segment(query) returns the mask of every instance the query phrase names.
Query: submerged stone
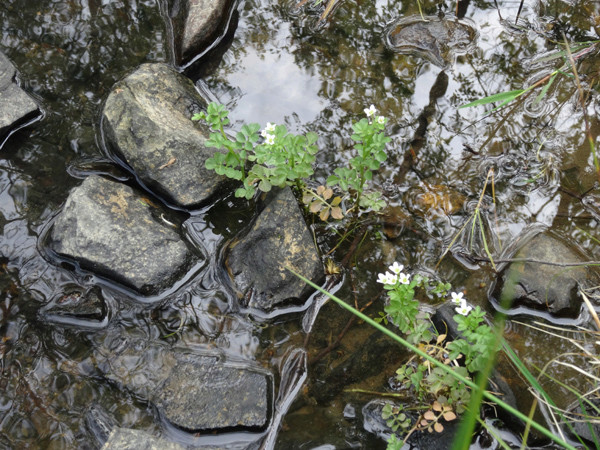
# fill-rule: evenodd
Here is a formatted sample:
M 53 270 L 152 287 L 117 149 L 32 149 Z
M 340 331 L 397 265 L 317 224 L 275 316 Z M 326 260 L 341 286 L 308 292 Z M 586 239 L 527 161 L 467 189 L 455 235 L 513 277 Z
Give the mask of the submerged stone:
M 0 144 L 10 131 L 27 121 L 33 118 L 40 113 L 37 103 L 18 86 L 15 81 L 16 69 L 9 59 L 0 51 L 0 98 L 2 98 L 0 109 Z
M 501 274 L 500 279 L 493 294 L 494 299 L 500 304 L 504 301 L 509 302 L 511 310 L 521 307 L 530 308 L 551 313 L 558 316 L 574 318 L 578 316 L 582 301 L 578 293 L 579 289 L 598 285 L 599 276 L 591 267 L 577 266 L 576 263 L 583 263 L 587 260 L 576 247 L 568 244 L 551 233 L 541 233 L 531 239 L 517 251 L 513 258 L 520 261 L 512 262 Z M 572 265 L 561 267 L 561 263 L 569 263 Z
M 81 321 L 93 323 L 100 323 L 106 319 L 107 313 L 107 307 L 99 288 L 93 288 L 86 291 L 76 287 L 72 289 L 66 289 L 64 293 L 51 300 L 49 304 L 44 307 L 42 311 L 42 316 L 47 320 L 57 322 L 67 322 L 70 320 L 77 320 L 81 325 Z
M 101 450 L 183 450 L 186 448 L 176 443 L 160 438 L 156 437 L 146 432 L 138 430 L 116 427 L 111 432 L 108 439 Z
M 269 312 L 289 300 L 305 299 L 313 289 L 285 268 L 287 266 L 314 282 L 319 282 L 324 276 L 322 264 L 311 234 L 305 222 L 291 188 L 272 190 L 265 201 L 266 206 L 255 221 L 249 233 L 231 244 L 226 260 L 227 267 L 234 280 L 238 293 L 245 306 Z
M 185 207 L 192 207 L 204 202 L 217 191 L 224 178 L 205 168 L 205 161 L 217 151 L 204 145 L 210 134 L 208 127 L 191 121 L 192 114 L 206 108 L 208 101 L 200 95 L 191 81 L 165 64 L 144 64 L 124 79 L 117 83 L 108 97 L 103 112 L 103 131 L 107 147 L 128 165 L 149 189 L 176 204 Z
M 178 351 L 165 344 L 135 340 L 126 342 L 105 361 L 97 365 L 107 378 L 116 382 L 137 395 L 153 403 L 166 420 L 179 428 L 189 431 L 251 431 L 264 430 L 271 420 L 272 400 L 272 376 L 263 370 L 245 362 L 231 363 L 225 362 L 220 354 L 198 354 Z
M 466 21 L 447 17 L 443 18 L 432 16 L 426 17 L 424 21 L 420 16 L 412 16 L 395 21 L 389 28 L 386 34 L 386 44 L 393 51 L 403 54 L 412 54 L 426 59 L 438 66 L 443 67 L 451 63 L 454 55 L 464 53 L 474 45 L 477 35 L 475 28 Z
M 76 261 L 84 268 L 133 288 L 143 294 L 154 294 L 170 286 L 189 268 L 196 258 L 190 252 L 180 236 L 172 227 L 155 219 L 152 213 L 153 206 L 130 187 L 98 176 L 93 175 L 86 178 L 81 185 L 72 190 L 61 212 L 54 221 L 48 246 L 57 254 Z
M 217 358 L 187 355 L 177 355 L 177 363 L 163 384 L 151 397 L 159 409 L 172 424 L 187 430 L 213 430 L 231 428 L 237 428 L 261 430 L 267 427 L 269 420 L 269 402 L 270 390 L 269 381 L 263 373 L 244 368 L 220 364 Z
M 234 2 L 230 0 L 171 0 L 168 7 L 169 15 L 173 28 L 173 39 L 177 64 L 184 65 L 190 62 L 196 57 L 219 42 L 224 34 L 231 16 Z

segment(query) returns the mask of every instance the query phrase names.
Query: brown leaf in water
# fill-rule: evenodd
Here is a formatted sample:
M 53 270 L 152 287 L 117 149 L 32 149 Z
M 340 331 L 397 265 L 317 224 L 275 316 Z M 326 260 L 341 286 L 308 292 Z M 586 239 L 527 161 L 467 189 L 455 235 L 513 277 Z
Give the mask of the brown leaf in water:
M 334 219 L 339 220 L 343 219 L 344 216 L 342 210 L 339 206 L 337 206 L 332 208 L 331 209 L 331 215 Z

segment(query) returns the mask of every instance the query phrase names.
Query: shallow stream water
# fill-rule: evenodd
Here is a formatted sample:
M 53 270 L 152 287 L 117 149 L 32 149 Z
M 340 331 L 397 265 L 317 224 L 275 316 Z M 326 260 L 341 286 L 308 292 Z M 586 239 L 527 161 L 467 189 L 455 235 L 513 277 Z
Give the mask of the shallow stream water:
M 296 132 L 315 131 L 320 135 L 316 181 L 323 183 L 332 169 L 351 158 L 351 122 L 359 120 L 371 103 L 389 120 L 389 158 L 374 180 L 395 213 L 367 231 L 345 274 L 334 284 L 338 295 L 361 306 L 375 299 L 366 312 L 374 317 L 384 308 L 375 275 L 397 260 L 415 272 L 435 274 L 493 314 L 487 293 L 497 278 L 491 266 L 466 257 L 458 251 L 485 256 L 479 239 L 471 249 L 465 236 L 435 270 L 442 253 L 475 208 L 490 168 L 494 168 L 495 204 L 488 193 L 482 215 L 489 228 L 490 251 L 495 255 L 534 225 L 560 233 L 596 261 L 600 256 L 597 216 L 580 199 L 598 188 L 577 86 L 567 74 L 558 78 L 540 103 L 531 95 L 520 105 L 486 116 L 491 107 L 457 109 L 461 105 L 490 94 L 527 87 L 560 66 L 560 61 L 543 59 L 565 38 L 569 43 L 598 40 L 600 6 L 595 1 L 526 1 L 516 24 L 519 2 L 466 2 L 462 14 L 477 30 L 476 42 L 468 52 L 452 54 L 444 69 L 419 56 L 396 53 L 385 46 L 386 27 L 395 20 L 418 15 L 417 1 L 341 1 L 325 23 L 318 23 L 323 6 L 296 7 L 294 1 L 241 0 L 226 39 L 185 73 L 195 81 L 201 78 L 220 102 L 229 107 L 235 128 L 246 122 L 283 123 Z M 217 348 L 234 357 L 252 359 L 275 372 L 277 383 L 288 376 L 280 366 L 288 353 L 305 346 L 309 356 L 308 379 L 283 420 L 276 448 L 385 448 L 384 441 L 365 430 L 360 410 L 371 397 L 341 391 L 350 388 L 382 390 L 405 354 L 377 342 L 371 330 L 355 322 L 347 328 L 349 317 L 327 303 L 317 317 L 307 344 L 301 321 L 308 304 L 275 318 L 239 317 L 227 311 L 227 299 L 214 280 L 220 267 L 216 256 L 193 278 L 169 294 L 149 301 L 103 283 L 109 313 L 101 323 L 56 323 L 46 319 L 43 307 L 76 287 L 91 287 L 98 281 L 92 274 L 72 272 L 47 258 L 41 236 L 72 188 L 89 172 L 116 171 L 101 148 L 99 130 L 100 109 L 114 83 L 142 63 L 171 61 L 167 28 L 157 0 L 4 0 L 0 6 L 1 49 L 17 66 L 21 86 L 39 101 L 45 113 L 42 119 L 12 135 L 0 151 L 0 448 L 97 448 L 99 444 L 86 418 L 91 404 L 100 406 L 121 426 L 144 430 L 188 444 L 219 443 L 222 437 L 191 437 L 160 422 L 151 406 L 105 381 L 90 368 L 92 351 L 128 337 L 163 340 L 185 348 Z M 189 232 L 201 235 L 209 254 L 216 255 L 253 214 L 251 205 L 228 197 L 192 214 L 194 224 Z M 510 320 L 505 334 L 523 360 L 541 367 L 553 356 L 570 350 L 564 342 Z M 579 62 L 579 75 L 587 93 L 586 108 L 592 139 L 600 133 L 598 85 L 599 55 L 595 51 Z M 375 371 L 346 379 L 330 370 L 347 362 L 368 341 L 381 353 L 369 362 Z M 324 253 L 335 246 L 335 235 L 315 218 L 312 227 Z M 455 4 L 424 1 L 424 14 L 453 16 Z M 348 250 L 348 242 L 330 255 L 338 263 Z M 577 384 L 574 374 L 556 368 L 555 375 Z M 339 347 L 322 353 L 345 328 Z M 527 323 L 540 319 L 533 313 L 517 318 Z M 333 385 L 341 389 L 331 397 L 322 393 Z

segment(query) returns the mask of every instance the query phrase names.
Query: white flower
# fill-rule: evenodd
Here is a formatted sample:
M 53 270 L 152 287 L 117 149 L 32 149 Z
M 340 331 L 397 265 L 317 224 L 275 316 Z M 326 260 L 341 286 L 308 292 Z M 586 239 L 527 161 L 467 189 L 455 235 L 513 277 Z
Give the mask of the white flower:
M 388 284 L 388 273 L 385 274 L 379 273 L 377 282 L 380 283 L 384 284 Z
M 386 274 L 378 274 L 378 278 L 377 282 L 380 283 L 387 285 L 395 285 L 398 279 L 397 275 L 392 274 L 388 272 L 384 273 Z
M 458 293 L 452 292 L 451 294 L 452 300 L 451 298 L 452 303 L 456 304 L 457 305 L 462 305 L 460 304 L 466 300 L 463 299 L 463 295 L 464 295 L 462 292 Z
M 404 267 L 403 265 L 399 264 L 397 263 L 399 262 L 394 262 L 390 267 L 389 265 L 389 270 L 397 275 L 401 273 Z
M 409 284 L 410 282 L 410 277 L 409 275 L 404 273 L 400 273 L 398 276 L 401 284 Z
M 458 313 L 464 316 L 468 316 L 468 315 L 472 309 L 472 307 L 467 304 L 465 300 L 462 300 L 460 306 L 454 309 L 458 312 L 456 313 Z
M 265 143 L 268 145 L 273 145 L 275 141 L 275 136 L 271 134 L 266 134 L 265 137 Z
M 376 111 L 374 105 L 370 105 L 370 107 L 369 108 L 365 108 L 364 111 L 367 116 L 367 117 L 371 117 L 375 115 Z
M 261 136 L 265 138 L 267 138 L 268 135 L 272 134 L 275 130 L 276 125 L 272 123 L 268 122 L 265 128 L 261 132 Z
M 380 124 L 384 124 L 386 119 L 385 118 L 384 116 L 378 116 L 377 118 L 377 122 Z

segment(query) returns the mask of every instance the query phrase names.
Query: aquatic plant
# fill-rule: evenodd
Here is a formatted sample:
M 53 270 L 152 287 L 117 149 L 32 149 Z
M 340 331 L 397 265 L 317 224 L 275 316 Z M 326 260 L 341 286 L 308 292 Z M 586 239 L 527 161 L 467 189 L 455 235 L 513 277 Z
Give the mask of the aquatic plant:
M 506 403 L 495 395 L 485 390 L 481 385 L 486 379 L 489 368 L 493 366 L 494 356 L 492 351 L 486 358 L 486 369 L 479 378 L 480 383 L 476 383 L 463 373 L 466 368 L 457 371 L 455 364 L 448 364 L 446 359 L 441 359 L 430 353 L 426 347 L 420 344 L 416 345 L 385 327 L 380 322 L 386 318 L 376 321 L 295 271 L 289 267 L 285 268 L 336 303 L 341 307 L 394 340 L 415 354 L 421 361 L 422 366 L 428 364 L 427 375 L 437 369 L 438 378 L 440 374 L 448 375 L 456 383 L 461 383 L 465 386 L 464 390 L 470 389 L 471 399 L 464 417 L 474 422 L 479 420 L 479 408 L 483 399 L 491 402 L 524 422 L 528 427 L 536 430 L 563 448 L 575 450 L 574 446 L 567 442 L 562 435 L 558 435 Z M 429 409 L 421 415 L 415 429 L 438 431 L 436 424 L 441 422 L 440 418 L 444 420 L 444 413 L 451 412 L 442 402 L 431 403 L 431 413 Z M 383 413 L 392 427 L 398 429 L 411 426 L 407 421 L 408 415 L 402 416 L 403 412 L 407 407 L 397 407 L 391 406 Z M 471 442 L 472 429 L 464 419 L 454 439 L 453 448 L 468 448 Z M 523 374 L 529 373 L 522 363 L 506 343 L 497 333 L 493 332 L 492 348 L 496 348 L 500 342 L 504 351 L 508 353 L 512 360 Z M 394 433 L 388 442 L 388 450 L 400 449 L 403 443 Z M 538 383 L 531 385 L 545 398 L 549 398 Z M 507 449 L 508 445 L 497 435 L 500 443 Z M 457 293 L 452 299 L 460 298 L 462 307 L 462 298 Z M 486 423 L 480 420 L 481 425 L 487 427 Z M 489 335 L 486 330 L 482 335 Z M 453 416 L 447 415 L 448 420 Z M 446 290 L 447 284 L 442 287 Z M 530 376 L 525 378 L 530 381 Z M 436 344 L 430 344 L 435 348 Z M 388 281 L 388 276 L 384 275 Z
M 288 132 L 285 126 L 270 124 L 260 133 L 264 141 L 259 143 L 259 135 L 260 125 L 254 123 L 243 125 L 233 139 L 225 133 L 225 126 L 229 124 L 228 112 L 223 105 L 212 102 L 208 106 L 206 111 L 195 114 L 191 120 L 205 120 L 211 127 L 213 131 L 206 142 L 206 146 L 227 150 L 226 153 L 217 152 L 206 160 L 206 169 L 214 170 L 217 174 L 241 181 L 243 185 L 235 191 L 235 196 L 250 199 L 255 195 L 257 188 L 264 192 L 270 191 L 273 186 L 282 187 L 293 185 L 301 186 L 301 180 L 314 174 L 312 168 L 318 148 L 314 145 L 318 137 L 315 133 L 310 132 L 305 135 L 294 135 Z M 245 168 L 251 162 L 250 170 Z
M 334 174 L 328 177 L 327 186 L 338 186 L 345 192 L 354 192 L 354 207 L 369 208 L 377 211 L 386 206 L 379 192 L 375 191 L 365 195 L 366 183 L 372 180 L 373 174 L 387 158 L 384 146 L 392 140 L 384 134 L 384 129 L 388 119 L 382 116 L 376 116 L 377 109 L 372 105 L 364 110 L 367 117 L 352 125 L 354 132 L 350 138 L 355 142 L 354 148 L 357 154 L 349 162 L 349 166 L 335 169 Z
M 415 298 L 415 288 L 424 288 L 429 295 L 446 296 L 450 288 L 448 283 L 439 282 L 435 285 L 431 285 L 428 279 L 419 275 L 413 277 L 403 272 L 404 267 L 395 262 L 386 273 L 378 275 L 378 282 L 383 284 L 388 296 L 384 310 L 386 314 L 377 320 L 382 321 L 390 321 L 404 333 L 407 341 L 422 348 L 426 353 L 466 379 L 470 379 L 472 374 L 482 369 L 490 355 L 496 351 L 493 329 L 485 323 L 485 314 L 479 307 L 473 308 L 467 302 L 462 293 L 452 293 L 451 296 L 457 313 L 454 318 L 462 337 L 449 341 L 446 334 L 440 334 L 432 325 L 430 314 L 419 310 L 419 302 Z M 418 430 L 443 431 L 443 422 L 453 420 L 466 409 L 470 399 L 470 392 L 467 386 L 447 372 L 438 367 L 432 367 L 429 361 L 414 355 L 401 367 L 396 371 L 396 381 L 405 389 L 412 389 L 419 400 L 418 410 L 424 410 L 416 421 L 409 423 L 405 420 L 399 420 L 397 414 L 385 412 L 384 417 L 389 425 L 399 423 L 406 433 L 404 443 L 413 432 Z
M 252 198 L 258 190 L 268 192 L 273 187 L 296 186 L 310 212 L 317 214 L 325 222 L 329 217 L 340 219 L 358 209 L 380 211 L 386 204 L 378 191 L 367 191 L 368 183 L 373 179 L 373 174 L 387 158 L 385 147 L 390 140 L 384 131 L 387 120 L 384 116 L 376 116 L 376 108 L 372 105 L 364 110 L 367 117 L 352 125 L 354 132 L 351 137 L 355 144 L 356 156 L 350 159 L 348 167 L 336 168 L 327 181 L 327 185 L 312 189 L 305 183 L 314 173 L 312 166 L 319 148 L 315 145 L 319 136 L 311 131 L 305 135 L 295 135 L 288 132 L 285 126 L 268 123 L 259 136 L 260 124 L 244 124 L 233 140 L 224 130 L 229 123 L 228 112 L 223 105 L 211 102 L 206 111 L 195 114 L 191 120 L 204 120 L 213 129 L 205 145 L 227 152 L 217 152 L 205 161 L 206 168 L 232 179 L 242 181 L 242 186 L 235 191 L 236 197 Z M 332 187 L 337 187 L 342 191 L 342 195 L 335 196 Z

